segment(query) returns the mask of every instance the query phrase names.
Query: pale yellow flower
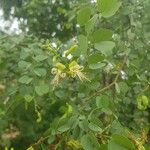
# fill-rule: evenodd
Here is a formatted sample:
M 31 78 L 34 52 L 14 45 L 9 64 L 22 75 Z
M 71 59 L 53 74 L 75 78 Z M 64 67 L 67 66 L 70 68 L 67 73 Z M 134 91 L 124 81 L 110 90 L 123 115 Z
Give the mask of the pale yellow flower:
M 76 76 L 82 81 L 86 80 L 90 81 L 85 75 L 82 71 L 83 71 L 84 67 L 79 65 L 76 61 L 72 61 L 69 65 L 69 72 L 68 72 L 71 77 L 75 78 Z
M 61 79 L 65 78 L 66 77 L 66 73 L 64 71 L 65 67 L 66 68 L 63 64 L 59 63 L 58 62 L 55 66 L 55 68 L 52 68 L 51 72 L 54 76 L 55 75 L 52 81 L 51 82 L 52 85 L 54 85 L 54 87 L 58 86 L 59 83 Z

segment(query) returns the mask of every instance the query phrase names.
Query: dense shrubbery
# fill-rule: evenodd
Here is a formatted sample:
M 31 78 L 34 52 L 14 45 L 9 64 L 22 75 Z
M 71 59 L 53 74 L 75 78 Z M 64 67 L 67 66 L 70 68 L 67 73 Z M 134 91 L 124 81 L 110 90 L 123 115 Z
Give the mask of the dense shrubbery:
M 22 5 L 29 5 L 29 7 L 17 8 L 16 15 L 21 14 L 21 10 L 26 11 L 26 15 L 24 19 L 29 19 L 29 33 L 33 33 L 33 35 L 26 35 L 26 33 L 18 36 L 2 34 L 0 36 L 0 136 L 0 149 L 4 149 L 4 147 L 14 147 L 15 150 L 34 150 L 38 149 L 45 150 L 49 149 L 68 150 L 140 150 L 149 149 L 149 123 L 150 71 L 149 67 L 150 57 L 150 44 L 149 15 L 148 13 L 150 5 L 148 0 L 131 1 L 127 2 L 126 0 L 120 2 L 116 0 L 97 0 L 97 3 L 71 3 L 68 10 L 63 8 L 59 3 L 57 11 L 64 12 L 62 24 L 69 27 L 69 34 L 64 31 L 57 31 L 56 38 L 51 38 L 52 29 L 48 32 L 49 23 L 45 21 L 41 23 L 41 19 L 34 14 L 34 18 L 39 19 L 38 24 L 32 28 L 34 26 L 30 11 L 34 11 L 34 8 L 41 8 L 42 2 L 47 9 L 41 10 L 41 14 L 52 5 L 45 5 L 45 1 L 38 3 L 38 1 L 33 0 Z M 40 26 L 45 26 L 47 35 L 43 34 L 43 27 Z M 69 24 L 65 21 L 69 18 Z M 55 18 L 58 12 L 52 17 Z M 30 6 L 33 1 L 33 7 Z M 74 7 L 71 11 L 70 7 Z M 52 22 L 53 25 L 57 22 Z M 74 26 L 77 22 L 77 27 Z M 36 35 L 37 29 L 39 31 Z M 68 16 L 72 14 L 70 18 Z

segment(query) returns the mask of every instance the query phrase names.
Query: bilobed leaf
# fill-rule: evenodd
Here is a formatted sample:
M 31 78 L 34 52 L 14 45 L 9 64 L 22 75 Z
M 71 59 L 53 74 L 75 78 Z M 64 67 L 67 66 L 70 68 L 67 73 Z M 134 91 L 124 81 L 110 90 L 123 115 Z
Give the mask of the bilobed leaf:
M 97 30 L 92 34 L 94 42 L 97 43 L 103 41 L 108 41 L 112 38 L 112 34 L 113 34 L 111 30 L 109 29 L 102 28 Z
M 127 84 L 125 82 L 122 82 L 118 83 L 118 84 L 121 92 L 126 93 L 127 92 L 129 88 Z
M 114 120 L 112 123 L 112 127 L 111 125 L 112 131 L 113 133 L 117 133 L 120 134 L 124 133 L 124 128 L 118 120 Z
M 48 58 L 47 57 L 46 55 L 39 55 L 33 58 L 38 62 L 42 61 Z
M 102 41 L 104 42 L 100 42 L 95 44 L 95 48 L 101 52 L 103 54 L 107 56 L 112 55 L 112 51 L 115 46 L 115 43 L 111 41 Z
M 92 131 L 98 132 L 102 132 L 102 129 L 96 124 L 92 122 L 90 122 L 88 126 Z
M 91 9 L 88 7 L 81 9 L 78 14 L 77 17 L 77 21 L 80 26 L 84 26 L 89 20 L 91 15 Z
M 109 97 L 105 95 L 101 96 L 96 97 L 96 106 L 99 108 L 108 108 L 109 106 Z
M 19 61 L 18 66 L 19 68 L 24 69 L 28 69 L 31 65 L 31 63 L 26 61 Z
M 100 53 L 95 53 L 90 55 L 89 54 L 88 60 L 88 64 L 95 64 L 104 60 L 105 57 L 103 57 L 105 56 Z
M 88 135 L 84 135 L 81 139 L 81 144 L 84 149 L 85 150 L 92 150 L 93 148 L 90 138 Z
M 105 65 L 105 63 L 100 62 L 103 61 L 105 57 L 105 56 L 100 53 L 95 53 L 93 54 L 88 57 L 88 62 L 90 70 L 91 69 L 100 69 L 104 67 Z
M 94 64 L 90 64 L 89 67 L 89 68 L 94 70 L 95 69 L 100 69 L 104 67 L 105 65 L 105 63 L 98 63 Z
M 126 137 L 122 135 L 116 134 L 115 133 L 112 137 L 112 138 L 108 144 L 108 150 L 115 150 L 113 149 L 118 150 L 135 150 L 136 149 L 133 143 Z
M 58 131 L 62 133 L 68 131 L 70 128 L 70 126 L 66 124 L 67 125 L 64 125 L 58 128 Z
M 25 59 L 30 55 L 29 52 L 27 52 L 23 50 L 20 52 L 20 57 L 21 59 Z
M 98 150 L 100 147 L 98 142 L 94 135 L 89 133 L 90 134 L 87 134 L 83 136 L 82 136 L 81 140 L 81 144 L 84 150 Z
M 130 150 L 128 149 L 124 147 L 123 147 L 112 140 L 108 143 L 108 150 Z
M 122 146 L 123 147 L 124 147 L 131 150 L 135 150 L 135 147 L 133 143 L 131 142 L 133 141 L 131 141 L 126 137 L 122 135 L 116 134 L 115 133 L 112 137 L 113 141 Z
M 88 34 L 92 32 L 93 31 L 95 26 L 96 26 L 96 23 L 98 19 L 98 14 L 96 14 L 86 23 L 85 28 L 85 29 Z
M 25 84 L 29 84 L 32 80 L 33 78 L 30 77 L 26 75 L 22 76 L 21 79 L 20 77 L 18 81 L 21 83 Z
M 112 1 L 108 0 L 98 0 L 97 2 L 98 10 L 101 12 L 103 17 L 107 18 L 113 16 L 118 10 L 121 5 L 121 2 L 118 0 L 110 0 Z
M 41 77 L 44 77 L 45 76 L 47 72 L 46 69 L 42 68 L 36 68 L 35 70 L 34 68 L 34 72 L 37 76 Z
M 31 102 L 33 100 L 33 96 L 29 95 L 25 95 L 24 97 L 26 102 Z
M 49 86 L 46 84 L 43 83 L 37 86 L 35 86 L 35 90 L 38 95 L 41 96 L 48 93 L 49 91 Z

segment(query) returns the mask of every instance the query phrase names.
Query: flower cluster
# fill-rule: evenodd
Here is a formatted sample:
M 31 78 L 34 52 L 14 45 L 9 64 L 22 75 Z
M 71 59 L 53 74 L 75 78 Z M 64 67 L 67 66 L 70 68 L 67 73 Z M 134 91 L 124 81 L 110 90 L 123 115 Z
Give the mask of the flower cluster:
M 57 86 L 58 85 L 60 80 L 66 77 L 66 74 L 64 70 L 66 69 L 65 65 L 64 65 L 61 63 L 57 63 L 54 68 L 52 68 L 51 72 L 54 76 L 55 74 L 55 76 L 51 82 L 52 85 Z
M 86 80 L 89 81 L 90 81 L 85 75 L 83 72 L 84 67 L 79 65 L 76 61 L 72 61 L 69 65 L 68 70 L 65 65 L 61 63 L 57 63 L 54 68 L 52 68 L 51 72 L 54 76 L 55 74 L 55 76 L 52 81 L 51 84 L 55 86 L 57 86 L 59 84 L 60 80 L 65 78 L 68 73 L 68 77 L 69 76 L 73 78 L 77 77 L 82 81 Z
M 90 81 L 85 75 L 82 71 L 83 71 L 84 67 L 79 65 L 76 61 L 72 61 L 69 65 L 69 72 L 68 72 L 71 77 L 74 78 L 77 76 L 81 81 L 87 80 Z

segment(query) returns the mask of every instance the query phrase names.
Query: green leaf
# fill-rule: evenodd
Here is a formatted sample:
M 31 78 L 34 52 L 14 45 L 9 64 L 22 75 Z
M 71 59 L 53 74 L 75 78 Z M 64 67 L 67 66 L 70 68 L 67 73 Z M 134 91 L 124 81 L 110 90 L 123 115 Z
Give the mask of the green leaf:
M 86 23 L 85 28 L 86 31 L 89 35 L 92 31 L 93 33 L 94 27 L 95 27 L 98 20 L 98 14 L 96 14 Z
M 105 65 L 105 63 L 98 63 L 94 64 L 90 64 L 89 67 L 89 68 L 94 70 L 95 69 L 100 69 L 104 67 Z
M 96 106 L 99 108 L 108 108 L 109 106 L 109 97 L 105 95 L 101 96 L 96 97 Z
M 112 137 L 113 141 L 118 144 L 125 148 L 132 150 L 136 149 L 135 148 L 134 144 L 126 137 L 122 135 L 116 134 L 115 133 Z
M 118 120 L 114 120 L 112 123 L 111 128 L 112 133 L 118 133 L 116 134 L 120 133 L 118 134 L 124 134 L 124 128 L 120 123 Z
M 79 35 L 78 38 L 79 45 L 79 49 L 82 54 L 86 54 L 88 46 L 88 42 L 87 37 L 83 35 Z
M 18 81 L 21 83 L 25 84 L 29 84 L 32 80 L 33 78 L 30 77 L 26 75 L 22 76 L 21 79 L 20 77 Z
M 35 90 L 38 95 L 41 96 L 48 93 L 49 91 L 49 86 L 46 84 L 43 83 L 37 86 L 35 86 Z
M 120 88 L 118 84 L 119 83 L 115 83 L 115 88 L 117 93 L 120 93 Z
M 68 131 L 70 128 L 70 126 L 66 124 L 67 125 L 64 125 L 58 128 L 58 131 L 62 133 Z
M 30 55 L 29 52 L 27 52 L 23 50 L 20 52 L 20 57 L 21 59 L 25 59 Z
M 29 95 L 25 95 L 24 97 L 26 102 L 31 102 L 33 100 L 33 96 Z
M 91 69 L 99 69 L 104 67 L 105 65 L 105 63 L 101 63 L 101 61 L 103 61 L 105 57 L 103 57 L 105 56 L 100 53 L 95 53 L 93 54 L 88 57 L 88 62 L 90 70 Z
M 120 145 L 116 143 L 112 140 L 108 143 L 108 150 L 128 150 L 130 149 L 126 149 L 125 147 L 123 147 Z
M 47 141 L 49 145 L 50 144 L 53 142 L 54 142 L 55 138 L 55 136 L 54 135 L 50 135 Z
M 41 77 L 44 77 L 45 76 L 47 72 L 46 69 L 42 68 L 36 68 L 35 70 L 34 68 L 34 72 L 37 76 Z
M 87 87 L 89 87 L 89 89 L 94 90 L 98 89 L 100 85 L 100 82 L 98 81 L 92 81 L 89 83 L 87 83 Z
M 91 9 L 88 7 L 81 9 L 78 13 L 77 17 L 77 21 L 80 26 L 84 26 L 89 20 L 91 15 Z
M 118 134 L 114 134 L 112 137 L 112 138 L 108 144 L 108 150 L 115 150 L 113 149 L 118 150 L 135 150 L 136 149 L 133 143 L 126 137 Z
M 89 135 L 84 135 L 81 139 L 81 144 L 84 150 L 92 150 L 93 148 Z
M 105 59 L 104 55 L 103 55 L 100 53 L 93 53 L 95 54 L 91 54 L 88 58 L 88 64 L 95 64 L 104 60 Z
M 101 111 L 108 115 L 112 115 L 112 113 L 113 113 L 111 109 L 107 108 L 102 108 Z
M 92 122 L 90 122 L 88 126 L 92 131 L 98 132 L 102 132 L 102 129 L 96 124 Z
M 81 140 L 81 144 L 84 150 L 98 150 L 100 147 L 98 142 L 94 135 L 89 133 L 90 134 L 87 134 L 83 136 L 82 136 Z
M 107 56 L 112 55 L 112 51 L 115 46 L 115 43 L 111 41 L 102 41 L 104 42 L 96 43 L 95 45 L 95 49 L 99 50 L 101 53 Z
M 101 29 L 99 29 L 94 32 L 92 36 L 93 36 L 93 39 L 95 43 L 97 43 L 103 41 L 108 41 L 112 38 L 112 34 L 113 34 L 111 30 L 103 28 Z
M 112 16 L 117 12 L 121 5 L 121 4 L 122 3 L 117 0 L 110 0 L 112 1 L 108 0 L 98 0 L 97 3 L 98 9 L 102 14 L 103 17 L 107 18 Z
M 48 58 L 46 57 L 48 56 L 43 55 L 39 55 L 33 58 L 38 62 L 42 61 Z
M 119 82 L 118 84 L 121 92 L 126 93 L 127 92 L 129 88 L 127 84 L 124 82 Z
M 101 145 L 99 150 L 108 150 L 108 144 L 101 144 Z
M 79 122 L 79 126 L 83 131 L 87 131 L 89 129 L 88 126 L 88 121 L 85 119 Z
M 26 61 L 19 61 L 18 66 L 19 68 L 27 70 L 25 69 L 28 69 L 31 65 L 31 63 Z

